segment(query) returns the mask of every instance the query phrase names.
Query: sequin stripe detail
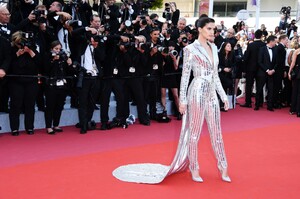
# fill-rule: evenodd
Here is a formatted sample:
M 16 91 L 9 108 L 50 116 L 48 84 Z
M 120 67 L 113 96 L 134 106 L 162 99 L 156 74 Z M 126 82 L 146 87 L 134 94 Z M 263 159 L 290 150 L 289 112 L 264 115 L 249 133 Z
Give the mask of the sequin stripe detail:
M 187 104 L 187 89 L 189 82 L 191 70 L 193 60 L 191 54 L 190 50 L 187 47 L 183 49 L 184 54 L 183 61 L 183 67 L 181 80 L 180 89 L 180 99 L 179 99 L 181 104 Z
M 217 160 L 218 164 L 222 166 L 222 168 L 227 168 L 227 163 L 224 146 L 223 140 L 221 132 L 221 127 L 220 110 L 218 101 L 216 97 L 213 97 L 208 106 L 209 106 L 205 115 L 207 123 L 211 141 L 211 144 Z
M 189 126 L 190 132 L 190 137 L 188 150 L 188 155 L 190 164 L 189 166 L 190 170 L 194 171 L 195 170 L 199 170 L 198 157 L 198 142 L 200 138 L 201 133 L 204 120 L 204 113 L 206 101 L 205 92 L 207 85 L 204 80 L 200 80 L 194 84 L 195 88 L 200 88 L 193 91 L 197 93 L 192 93 L 189 95 L 193 95 L 191 100 L 189 103 L 189 110 L 190 128 Z

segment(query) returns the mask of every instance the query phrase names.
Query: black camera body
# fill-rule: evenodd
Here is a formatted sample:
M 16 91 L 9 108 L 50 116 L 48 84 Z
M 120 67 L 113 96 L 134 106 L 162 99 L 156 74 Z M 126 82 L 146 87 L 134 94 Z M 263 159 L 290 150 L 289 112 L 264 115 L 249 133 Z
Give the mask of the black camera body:
M 95 35 L 91 37 L 93 38 L 95 42 L 99 42 L 104 43 L 106 40 L 107 42 L 107 37 L 103 35 Z
M 67 20 L 69 21 L 64 22 L 70 26 L 75 27 L 83 26 L 82 25 L 82 21 L 78 20 Z
M 66 52 L 62 50 L 60 52 L 56 53 L 52 53 L 53 58 L 55 56 L 59 56 L 59 60 L 57 61 L 62 62 L 66 62 L 68 59 L 69 58 Z
M 36 48 L 35 36 L 33 32 L 22 32 L 22 36 L 21 40 L 19 44 L 20 44 L 21 48 L 24 48 L 25 46 L 33 50 L 33 49 L 37 49 Z
M 289 6 L 285 7 L 287 6 L 285 6 L 281 8 L 280 13 L 280 14 L 284 14 L 286 16 L 290 16 L 291 11 L 291 7 Z
M 182 40 L 182 43 L 188 43 L 188 38 L 186 37 L 184 37 L 180 40 Z
M 47 10 L 34 10 L 33 13 L 34 16 L 35 14 L 36 18 L 42 17 L 40 16 L 44 15 L 47 15 Z

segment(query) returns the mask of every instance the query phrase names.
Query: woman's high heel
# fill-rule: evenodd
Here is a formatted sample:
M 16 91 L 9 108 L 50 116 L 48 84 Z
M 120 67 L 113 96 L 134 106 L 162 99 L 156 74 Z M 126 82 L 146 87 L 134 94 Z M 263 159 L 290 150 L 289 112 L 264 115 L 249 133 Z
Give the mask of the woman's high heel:
M 222 180 L 229 183 L 231 182 L 231 180 L 227 173 L 228 172 L 224 172 L 226 171 L 220 166 L 222 165 L 218 165 L 218 168 L 220 172 Z
M 192 171 L 191 170 L 192 180 L 196 182 L 201 182 L 202 184 L 203 180 L 199 175 L 195 176 L 194 177 L 194 172 Z

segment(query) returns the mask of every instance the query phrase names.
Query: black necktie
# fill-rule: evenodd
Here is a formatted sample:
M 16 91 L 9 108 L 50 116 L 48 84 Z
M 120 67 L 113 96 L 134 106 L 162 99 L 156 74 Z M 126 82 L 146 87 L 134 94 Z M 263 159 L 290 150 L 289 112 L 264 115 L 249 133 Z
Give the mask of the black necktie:
M 268 49 L 272 50 L 271 46 L 270 48 L 269 46 Z

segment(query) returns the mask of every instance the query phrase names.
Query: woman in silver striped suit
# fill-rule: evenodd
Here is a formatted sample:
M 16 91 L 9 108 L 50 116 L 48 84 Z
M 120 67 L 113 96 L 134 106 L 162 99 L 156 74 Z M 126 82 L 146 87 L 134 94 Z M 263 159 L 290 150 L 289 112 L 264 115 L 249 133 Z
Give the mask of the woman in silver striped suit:
M 201 182 L 204 180 L 199 176 L 198 153 L 198 143 L 202 129 L 204 118 L 208 125 L 212 145 L 216 158 L 218 162 L 217 165 L 222 175 L 222 180 L 230 182 L 227 172 L 227 163 L 221 131 L 220 120 L 220 111 L 217 92 L 220 96 L 225 105 L 224 108 L 228 111 L 228 99 L 222 87 L 218 74 L 218 56 L 217 47 L 208 41 L 214 40 L 214 20 L 210 18 L 204 18 L 197 21 L 197 26 L 199 33 L 198 40 L 184 49 L 184 61 L 180 91 L 180 112 L 186 115 L 185 121 L 186 125 L 181 131 L 187 131 L 188 136 L 187 151 L 187 157 L 193 180 Z M 193 71 L 194 78 L 190 85 L 187 94 L 187 89 L 191 71 Z
M 213 19 L 205 17 L 200 19 L 196 22 L 196 26 L 199 32 L 198 40 L 184 48 L 184 60 L 183 67 L 180 90 L 180 102 L 179 111 L 183 115 L 181 133 L 176 154 L 170 166 L 149 163 L 141 164 L 132 164 L 120 167 L 113 171 L 113 175 L 120 180 L 130 182 L 156 184 L 161 182 L 169 175 L 185 170 L 189 168 L 191 172 L 193 180 L 197 182 L 204 182 L 199 174 L 198 155 L 198 143 L 204 120 L 205 119 L 208 125 L 212 145 L 217 161 L 217 166 L 221 174 L 222 180 L 228 182 L 232 182 L 227 173 L 227 163 L 222 136 L 220 122 L 220 111 L 217 93 L 219 94 L 221 99 L 224 103 L 224 109 L 228 111 L 228 99 L 222 87 L 218 74 L 218 54 L 217 47 L 213 44 L 209 42 L 214 40 L 214 32 L 215 24 Z M 190 74 L 193 71 L 194 78 L 189 86 Z

